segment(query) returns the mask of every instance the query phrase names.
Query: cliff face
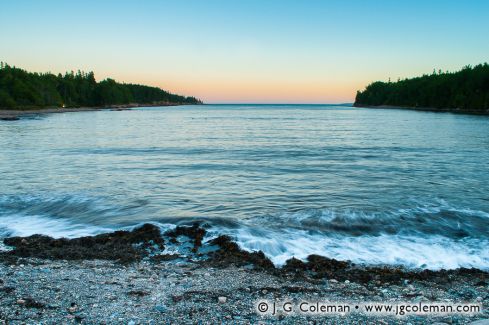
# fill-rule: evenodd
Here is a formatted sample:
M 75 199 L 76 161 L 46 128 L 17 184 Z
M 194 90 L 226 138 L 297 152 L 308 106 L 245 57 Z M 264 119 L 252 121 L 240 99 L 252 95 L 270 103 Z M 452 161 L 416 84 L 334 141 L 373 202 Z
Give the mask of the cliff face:
M 357 92 L 354 106 L 389 107 L 398 107 L 425 110 L 443 111 L 482 114 L 489 114 L 489 65 L 486 63 L 473 67 L 468 66 L 457 72 L 451 73 L 435 73 L 414 78 L 401 80 L 394 82 L 384 82 L 376 81 L 367 86 L 365 90 Z

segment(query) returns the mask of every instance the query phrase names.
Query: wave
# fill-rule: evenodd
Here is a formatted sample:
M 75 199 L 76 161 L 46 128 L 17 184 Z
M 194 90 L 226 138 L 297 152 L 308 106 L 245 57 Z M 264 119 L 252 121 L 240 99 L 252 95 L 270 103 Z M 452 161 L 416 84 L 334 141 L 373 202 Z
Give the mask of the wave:
M 304 260 L 311 254 L 315 254 L 339 260 L 349 260 L 356 264 L 375 265 L 398 265 L 410 268 L 419 268 L 436 270 L 441 269 L 454 269 L 459 267 L 489 269 L 489 240 L 473 239 L 456 240 L 438 235 L 426 237 L 394 235 L 364 236 L 345 236 L 318 234 L 312 234 L 307 231 L 281 229 L 280 231 L 247 229 L 242 228 L 235 232 L 230 232 L 225 229 L 217 229 L 215 233 L 224 233 L 234 237 L 241 248 L 250 251 L 262 250 L 277 266 L 283 265 L 288 259 L 293 257 Z
M 5 196 L 0 196 L 0 237 L 25 236 L 36 234 L 70 238 L 93 235 L 120 229 L 131 229 L 139 224 L 148 222 L 158 225 L 163 232 L 179 224 L 201 223 L 208 230 L 207 241 L 223 233 L 233 237 L 241 248 L 250 251 L 262 250 L 277 266 L 283 265 L 288 258 L 306 259 L 309 254 L 316 254 L 339 260 L 349 260 L 356 264 L 375 265 L 398 265 L 410 268 L 449 269 L 463 267 L 489 270 L 489 213 L 464 207 L 456 207 L 442 200 L 437 200 L 428 203 L 414 202 L 412 206 L 384 211 L 375 211 L 344 209 L 312 209 L 268 215 L 255 216 L 243 219 L 233 218 L 180 218 L 136 219 L 127 211 L 128 207 L 114 207 L 102 200 L 86 196 L 61 195 L 56 197 L 42 196 Z
M 249 218 L 241 227 L 231 230 L 218 226 L 215 233 L 225 233 L 234 237 L 242 248 L 249 251 L 262 250 L 277 265 L 283 265 L 288 258 L 306 259 L 309 254 L 316 254 L 339 260 L 349 260 L 355 263 L 371 265 L 399 265 L 411 268 L 442 269 L 451 269 L 462 267 L 489 270 L 489 212 L 453 206 L 442 199 L 427 203 L 415 202 L 413 207 L 396 209 L 383 212 L 374 212 L 334 209 L 315 209 Z
M 437 200 L 432 203 L 416 203 L 413 207 L 393 209 L 386 211 L 367 211 L 347 209 L 312 209 L 248 218 L 245 223 L 266 227 L 275 228 L 279 227 L 284 229 L 291 228 L 327 234 L 335 233 L 352 236 L 379 236 L 383 234 L 413 235 L 420 236 L 441 235 L 447 237 L 457 239 L 469 237 L 474 238 L 489 238 L 489 213 L 484 211 L 455 207 L 442 200 Z
M 90 225 L 108 225 L 112 228 L 131 222 L 131 217 L 139 214 L 149 201 L 139 199 L 128 202 L 124 205 L 115 205 L 108 200 L 104 198 L 81 194 L 48 194 L 43 195 L 0 195 L 0 218 L 13 216 L 42 217 L 49 219 L 67 220 L 73 223 L 80 223 Z
M 68 238 L 72 238 L 95 235 L 101 233 L 113 231 L 113 229 L 106 227 L 101 227 L 80 223 L 74 223 L 67 220 L 34 215 L 12 215 L 7 217 L 5 216 L 0 217 L 0 237 L 6 237 L 19 236 L 23 237 L 38 234 L 47 235 L 55 238 L 59 238 L 63 237 Z

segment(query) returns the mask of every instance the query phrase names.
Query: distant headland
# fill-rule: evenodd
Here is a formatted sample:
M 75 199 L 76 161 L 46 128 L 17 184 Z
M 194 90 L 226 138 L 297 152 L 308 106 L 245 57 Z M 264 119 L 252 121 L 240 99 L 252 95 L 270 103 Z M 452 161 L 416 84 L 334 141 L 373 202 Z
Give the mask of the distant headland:
M 389 82 L 376 81 L 367 86 L 365 90 L 357 92 L 354 106 L 363 107 L 389 107 L 450 112 L 476 114 L 489 114 L 489 65 L 485 63 L 473 67 L 467 66 L 456 72 L 447 72 L 435 71 L 430 75 L 424 75 L 420 77 Z
M 202 104 L 200 100 L 194 97 L 189 97 L 173 94 L 156 87 L 133 84 L 119 83 L 110 78 L 97 82 L 92 71 L 87 73 L 78 70 L 76 73 L 72 71 L 64 74 L 40 73 L 34 73 L 0 62 L 0 109 L 15 110 L 22 110 L 52 108 L 73 108 L 120 107 L 155 106 Z

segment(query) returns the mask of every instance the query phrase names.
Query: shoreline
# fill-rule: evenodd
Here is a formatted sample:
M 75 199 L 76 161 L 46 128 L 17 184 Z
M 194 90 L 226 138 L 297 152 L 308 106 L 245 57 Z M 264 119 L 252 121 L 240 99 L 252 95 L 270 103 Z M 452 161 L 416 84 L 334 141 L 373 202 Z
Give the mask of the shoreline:
M 84 107 L 62 108 L 53 107 L 47 108 L 18 109 L 0 109 L 0 120 L 12 121 L 17 120 L 22 116 L 26 115 L 37 114 L 67 113 L 76 112 L 103 111 L 112 111 L 130 110 L 131 108 L 144 107 L 159 107 L 172 106 L 195 105 L 199 104 L 190 104 L 168 103 L 162 103 L 140 104 L 132 103 L 134 104 L 112 105 L 105 106 L 99 107 Z
M 122 231 L 72 239 L 56 239 L 38 235 L 6 238 L 4 243 L 15 249 L 0 254 L 0 321 L 36 322 L 123 322 L 146 323 L 152 320 L 180 323 L 211 322 L 255 323 L 261 321 L 280 321 L 286 324 L 309 321 L 336 323 L 344 321 L 353 322 L 383 322 L 388 324 L 436 322 L 463 324 L 489 317 L 489 272 L 473 269 L 439 270 L 409 270 L 393 266 L 364 266 L 313 255 L 306 262 L 291 258 L 282 268 L 276 268 L 262 252 L 244 252 L 230 237 L 222 236 L 204 241 L 206 230 L 198 225 L 177 227 L 162 234 L 157 226 L 146 224 L 131 231 Z M 474 315 L 413 315 L 401 318 L 391 315 L 368 315 L 360 313 L 351 313 L 347 315 L 274 315 L 257 313 L 253 304 L 260 300 L 283 301 L 288 299 L 295 301 L 323 301 L 357 303 L 376 302 L 409 303 L 472 303 L 482 305 L 482 312 Z
M 386 105 L 370 105 L 358 104 L 355 103 L 351 106 L 360 108 L 383 109 L 396 109 L 403 110 L 424 111 L 431 112 L 446 113 L 461 114 L 470 115 L 489 116 L 489 110 L 484 112 L 485 111 L 469 110 L 465 110 L 450 108 L 441 108 L 419 107 L 400 106 Z

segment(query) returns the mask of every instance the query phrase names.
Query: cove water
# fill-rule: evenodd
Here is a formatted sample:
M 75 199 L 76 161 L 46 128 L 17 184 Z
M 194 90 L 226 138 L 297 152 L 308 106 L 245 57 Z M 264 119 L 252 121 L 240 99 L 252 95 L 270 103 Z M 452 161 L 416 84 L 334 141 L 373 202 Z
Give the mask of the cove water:
M 366 264 L 384 264 L 433 269 L 465 267 L 489 269 L 489 117 L 383 109 L 367 109 L 330 105 L 206 105 L 133 109 L 129 111 L 105 111 L 27 116 L 18 121 L 0 121 L 0 237 L 29 235 L 37 233 L 58 237 L 76 237 L 132 227 L 149 221 L 164 228 L 201 221 L 209 226 L 210 235 L 229 234 L 246 250 L 261 250 L 278 265 L 293 256 L 302 259 L 314 254 Z

